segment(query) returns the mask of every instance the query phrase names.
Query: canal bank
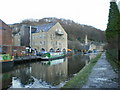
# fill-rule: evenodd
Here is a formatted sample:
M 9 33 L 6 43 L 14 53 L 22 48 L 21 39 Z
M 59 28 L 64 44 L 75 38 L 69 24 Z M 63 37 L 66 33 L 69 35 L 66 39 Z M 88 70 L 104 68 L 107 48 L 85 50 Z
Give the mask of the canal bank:
M 119 83 L 119 75 L 116 73 L 115 72 L 109 62 L 107 61 L 105 52 L 104 52 L 101 57 L 93 68 L 91 74 L 90 73 L 87 83 L 81 88 L 112 88 L 116 89 L 120 88 Z
M 14 63 L 28 62 L 35 61 L 46 61 L 53 60 L 60 59 L 73 54 L 73 52 L 66 53 L 60 52 L 55 52 L 57 53 L 53 52 L 55 53 L 51 52 L 53 53 L 44 53 L 40 55 L 36 55 L 32 56 L 31 55 L 27 56 L 15 57 L 13 61 L 14 61 Z
M 61 89 L 68 88 L 82 88 L 82 86 L 86 83 L 90 73 L 91 73 L 91 71 L 93 67 L 96 63 L 100 57 L 101 55 L 101 53 L 97 55 L 94 59 L 90 60 L 90 63 L 87 65 L 81 70 L 80 69 L 80 73 L 79 71 L 76 76 L 70 79 Z
M 106 58 L 105 51 L 102 55 L 98 55 L 95 59 L 91 60 L 90 64 L 86 66 L 74 77 L 64 85 L 65 86 L 60 89 L 69 88 L 114 88 L 118 89 L 120 87 L 119 84 L 119 77 L 117 73 L 115 73 L 113 69 L 109 63 L 106 59 Z

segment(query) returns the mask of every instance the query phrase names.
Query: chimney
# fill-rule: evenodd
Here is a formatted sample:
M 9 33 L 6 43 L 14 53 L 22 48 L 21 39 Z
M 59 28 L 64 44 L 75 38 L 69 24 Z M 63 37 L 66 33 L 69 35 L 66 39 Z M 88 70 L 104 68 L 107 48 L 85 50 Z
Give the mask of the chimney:
M 85 45 L 89 45 L 88 44 L 87 34 L 85 37 Z

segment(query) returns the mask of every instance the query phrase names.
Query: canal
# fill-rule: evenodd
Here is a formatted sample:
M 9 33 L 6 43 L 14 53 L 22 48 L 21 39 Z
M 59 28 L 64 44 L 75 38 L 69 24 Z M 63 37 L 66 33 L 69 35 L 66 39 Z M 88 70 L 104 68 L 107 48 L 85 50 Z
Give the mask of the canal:
M 89 63 L 90 60 L 96 56 L 96 54 L 85 55 L 77 54 L 75 55 L 69 56 L 64 58 L 51 61 L 40 61 L 29 63 L 17 65 L 14 65 L 13 69 L 11 71 L 3 73 L 0 74 L 1 83 L 3 88 L 35 88 L 58 88 L 62 87 L 65 83 L 67 81 L 82 69 L 85 65 Z

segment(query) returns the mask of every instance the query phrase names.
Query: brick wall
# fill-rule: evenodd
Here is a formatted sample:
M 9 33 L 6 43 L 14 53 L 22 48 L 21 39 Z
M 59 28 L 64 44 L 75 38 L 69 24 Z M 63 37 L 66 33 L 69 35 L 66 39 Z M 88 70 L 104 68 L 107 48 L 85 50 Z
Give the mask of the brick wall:
M 0 35 L 1 39 L 0 40 L 0 44 L 5 45 L 12 45 L 12 32 L 11 28 L 2 21 L 0 19 Z
M 0 28 L 0 45 L 2 45 L 2 30 Z
M 25 50 L 26 50 L 25 46 L 13 46 L 12 49 L 12 56 L 25 56 Z
M 12 46 L 12 31 L 10 27 L 1 20 L 0 21 L 0 47 L 2 47 L 2 52 L 1 53 L 11 54 L 11 50 L 10 46 Z

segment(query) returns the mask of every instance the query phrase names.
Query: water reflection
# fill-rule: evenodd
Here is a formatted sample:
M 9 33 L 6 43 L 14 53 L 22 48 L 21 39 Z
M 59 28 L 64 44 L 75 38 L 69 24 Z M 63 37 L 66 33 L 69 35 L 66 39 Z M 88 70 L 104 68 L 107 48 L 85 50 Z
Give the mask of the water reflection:
M 2 87 L 2 88 L 6 89 L 10 87 L 12 84 L 12 73 L 10 72 L 6 72 L 8 73 L 2 73 L 4 74 L 0 73 L 0 84 Z
M 76 73 L 80 71 L 86 64 L 86 63 L 84 62 L 89 61 L 89 56 L 81 55 L 75 55 L 74 57 L 70 58 L 69 57 L 68 66 L 68 74 L 70 77 L 74 75 Z
M 59 60 L 56 60 L 52 61 L 46 63 L 49 63 L 47 65 L 40 62 L 32 64 L 31 66 L 35 68 L 32 68 L 32 74 L 35 78 L 39 79 L 43 79 L 42 80 L 47 82 L 48 83 L 52 85 L 57 85 L 58 84 L 67 77 L 67 60 L 62 59 L 61 58 L 59 62 Z
M 90 55 L 82 55 L 78 54 L 71 57 L 68 57 L 56 60 L 50 61 L 45 61 L 30 63 L 27 64 L 14 66 L 14 68 L 11 72 L 7 73 L 3 73 L 2 75 L 6 74 L 10 77 L 5 77 L 5 79 L 2 77 L 2 79 L 6 82 L 5 80 L 7 80 L 8 81 L 7 84 L 3 83 L 4 87 L 3 88 L 9 87 L 10 85 L 10 88 L 41 88 L 53 88 L 57 87 L 58 88 L 63 86 L 65 81 L 72 76 L 81 70 L 85 65 L 89 63 L 90 60 L 93 56 L 90 57 Z
M 26 87 L 24 86 L 30 84 L 34 82 L 33 78 L 31 78 L 31 69 L 30 64 L 25 64 L 27 65 L 22 65 L 15 67 L 12 75 L 13 75 L 12 78 L 13 76 L 12 80 L 13 82 L 12 83 L 12 87 L 16 87 L 17 83 L 16 85 L 16 81 L 19 81 L 21 84 L 20 83 L 21 87 Z M 15 79 L 15 83 L 14 81 Z

